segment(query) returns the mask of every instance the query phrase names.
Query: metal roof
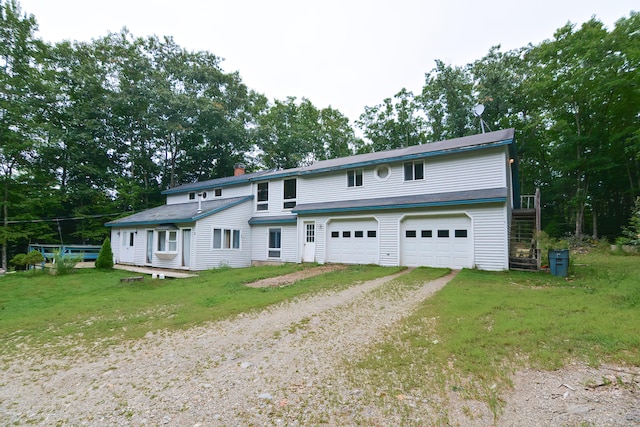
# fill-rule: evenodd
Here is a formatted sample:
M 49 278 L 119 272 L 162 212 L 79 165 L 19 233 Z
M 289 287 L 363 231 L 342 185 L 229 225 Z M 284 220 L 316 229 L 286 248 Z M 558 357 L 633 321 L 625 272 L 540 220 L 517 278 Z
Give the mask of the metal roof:
M 390 197 L 372 199 L 350 200 L 322 203 L 299 204 L 291 211 L 300 215 L 311 214 L 345 212 L 378 210 L 401 209 L 445 206 L 471 204 L 505 202 L 508 196 L 508 191 L 506 187 L 498 188 L 430 194 Z
M 347 168 L 367 166 L 397 161 L 414 159 L 451 153 L 469 151 L 497 146 L 512 144 L 514 140 L 515 129 L 508 129 L 436 142 L 390 150 L 319 161 L 307 166 L 292 169 L 271 171 L 261 175 L 258 179 L 264 179 L 282 176 L 300 175 L 324 172 Z
M 307 166 L 296 168 L 280 170 L 266 170 L 238 176 L 233 176 L 186 184 L 163 191 L 162 194 L 170 194 L 187 192 L 218 187 L 222 187 L 241 184 L 251 181 L 281 177 L 302 175 L 325 172 L 347 168 L 360 167 L 398 161 L 414 159 L 451 153 L 469 151 L 497 146 L 512 144 L 514 140 L 514 128 L 502 130 L 436 142 L 390 150 L 356 155 L 333 159 L 319 161 Z
M 194 202 L 165 205 L 150 209 L 122 218 L 104 224 L 109 227 L 178 223 L 193 222 L 197 220 L 253 199 L 253 196 L 244 196 L 232 198 L 201 202 L 201 211 L 198 213 L 198 203 Z

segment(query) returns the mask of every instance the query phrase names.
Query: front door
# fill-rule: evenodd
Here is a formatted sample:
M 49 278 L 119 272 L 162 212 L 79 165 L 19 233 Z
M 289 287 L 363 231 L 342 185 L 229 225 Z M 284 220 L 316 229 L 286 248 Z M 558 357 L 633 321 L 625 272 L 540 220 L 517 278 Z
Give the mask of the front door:
M 135 257 L 135 236 L 136 238 L 135 230 L 122 230 L 121 241 L 121 245 L 120 262 L 125 263 L 134 263 Z
M 315 262 L 315 222 L 304 222 L 304 229 L 303 252 L 303 262 Z

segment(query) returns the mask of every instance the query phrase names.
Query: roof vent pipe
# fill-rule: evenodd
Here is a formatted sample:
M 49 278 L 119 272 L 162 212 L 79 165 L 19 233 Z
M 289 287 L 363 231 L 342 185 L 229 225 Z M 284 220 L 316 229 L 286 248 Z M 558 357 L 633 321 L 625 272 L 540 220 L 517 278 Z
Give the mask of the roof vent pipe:
M 201 204 L 202 200 L 202 192 L 198 192 L 197 194 L 198 200 L 198 207 L 197 212 L 198 214 L 202 213 L 202 208 Z

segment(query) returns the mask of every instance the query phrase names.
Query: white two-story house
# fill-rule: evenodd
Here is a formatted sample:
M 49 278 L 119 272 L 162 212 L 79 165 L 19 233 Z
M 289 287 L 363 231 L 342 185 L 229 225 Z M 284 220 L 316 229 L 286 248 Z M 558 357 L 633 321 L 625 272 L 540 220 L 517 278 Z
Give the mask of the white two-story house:
M 405 148 L 322 161 L 300 168 L 246 173 L 238 167 L 234 176 L 183 185 L 164 191 L 167 198 L 165 205 L 110 222 L 112 246 L 116 263 L 176 269 L 201 270 L 223 266 L 240 267 L 269 262 L 298 262 L 377 264 L 385 266 L 424 266 L 502 270 L 509 268 L 509 231 L 511 212 L 518 197 L 513 129 L 499 131 Z

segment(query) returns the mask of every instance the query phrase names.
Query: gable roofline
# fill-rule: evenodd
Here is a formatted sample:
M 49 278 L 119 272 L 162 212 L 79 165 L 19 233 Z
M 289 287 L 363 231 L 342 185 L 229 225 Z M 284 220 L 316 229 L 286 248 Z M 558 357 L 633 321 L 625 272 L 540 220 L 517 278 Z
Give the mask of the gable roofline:
M 165 205 L 143 211 L 129 216 L 105 223 L 105 227 L 125 227 L 134 226 L 155 225 L 173 223 L 190 223 L 246 202 L 253 199 L 253 195 L 205 202 L 201 202 L 202 208 L 202 212 L 198 213 L 198 203 L 192 202 L 179 204 Z
M 170 194 L 185 193 L 214 188 L 223 188 L 243 184 L 248 182 L 253 178 L 272 172 L 274 170 L 265 170 L 236 176 L 232 176 L 185 184 L 181 185 L 162 191 L 161 194 L 166 195 Z
M 252 177 L 250 181 L 257 181 L 294 176 L 302 176 L 312 174 L 330 172 L 340 170 L 358 168 L 394 162 L 415 160 L 430 157 L 456 153 L 460 153 L 508 145 L 513 146 L 515 129 L 509 129 L 474 135 L 419 145 L 378 152 L 362 154 L 320 161 L 304 167 L 267 172 L 257 177 Z

